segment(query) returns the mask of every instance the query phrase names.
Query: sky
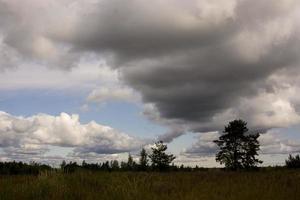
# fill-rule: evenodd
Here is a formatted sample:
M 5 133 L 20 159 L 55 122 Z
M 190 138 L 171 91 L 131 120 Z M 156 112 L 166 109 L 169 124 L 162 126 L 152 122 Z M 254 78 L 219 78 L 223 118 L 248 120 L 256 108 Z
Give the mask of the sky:
M 43 162 L 55 165 L 63 160 L 98 162 L 112 159 L 125 160 L 130 152 L 136 159 L 140 149 L 144 147 L 148 150 L 155 141 L 162 140 L 168 144 L 168 152 L 176 155 L 175 164 L 195 165 L 209 167 L 218 167 L 214 156 L 218 149 L 212 141 L 219 137 L 227 123 L 235 119 L 242 119 L 246 121 L 250 131 L 262 133 L 259 139 L 261 145 L 260 158 L 264 161 L 263 165 L 282 165 L 289 154 L 299 153 L 300 149 L 300 54 L 300 2 L 296 0 L 228 0 L 224 1 L 212 0 L 154 0 L 150 1 L 138 0 L 0 0 L 0 161 L 14 160 Z

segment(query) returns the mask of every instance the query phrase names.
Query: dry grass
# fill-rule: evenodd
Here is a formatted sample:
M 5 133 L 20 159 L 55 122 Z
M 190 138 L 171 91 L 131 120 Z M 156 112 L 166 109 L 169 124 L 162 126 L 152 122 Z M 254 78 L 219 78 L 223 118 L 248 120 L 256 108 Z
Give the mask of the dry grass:
M 163 200 L 167 199 L 182 200 L 252 200 L 257 200 L 261 199 L 268 200 L 296 200 L 300 199 L 300 171 L 294 170 L 270 170 L 272 171 L 250 172 L 229 172 L 219 171 L 197 172 L 144 173 L 140 172 L 92 172 L 84 171 L 71 174 L 65 174 L 57 173 L 41 175 L 37 177 L 33 176 L 4 176 L 0 177 L 0 199 L 97 199 L 106 200 L 110 199 L 117 200 Z

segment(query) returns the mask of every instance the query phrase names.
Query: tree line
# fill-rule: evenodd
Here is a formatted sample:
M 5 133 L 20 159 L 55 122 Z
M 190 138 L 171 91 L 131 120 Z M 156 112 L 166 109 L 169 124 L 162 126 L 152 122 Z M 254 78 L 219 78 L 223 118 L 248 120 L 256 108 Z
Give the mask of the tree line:
M 219 148 L 219 149 L 216 155 L 216 161 L 225 166 L 225 169 L 234 170 L 242 170 L 257 169 L 258 165 L 263 162 L 257 158 L 260 147 L 258 139 L 260 135 L 259 133 L 248 133 L 247 123 L 244 121 L 239 119 L 230 122 L 224 129 L 223 133 L 218 140 L 213 141 Z M 135 161 L 130 153 L 128 156 L 127 162 L 124 161 L 120 162 L 118 160 L 106 161 L 102 163 L 88 163 L 84 160 L 80 165 L 76 162 L 72 162 L 67 163 L 64 160 L 60 165 L 61 171 L 65 173 L 71 173 L 77 170 L 111 171 L 190 171 L 207 170 L 207 168 L 201 168 L 197 166 L 191 167 L 182 165 L 180 166 L 174 165 L 173 161 L 176 157 L 172 154 L 166 153 L 167 145 L 162 142 L 164 141 L 157 141 L 151 149 L 149 155 L 144 148 L 140 151 L 138 163 Z M 45 164 L 41 164 L 33 162 L 29 163 L 18 162 L 12 161 L 14 162 L 0 162 L 0 174 L 4 175 L 27 174 L 31 174 L 35 175 L 48 170 L 57 170 Z M 300 156 L 298 155 L 294 156 L 290 155 L 285 162 L 285 167 L 290 168 L 300 168 Z
M 141 150 L 139 155 L 140 157 L 138 162 L 135 161 L 130 153 L 128 156 L 127 162 L 122 161 L 120 164 L 118 160 L 107 161 L 102 163 L 86 163 L 84 160 L 80 166 L 75 162 L 71 162 L 67 164 L 64 160 L 60 166 L 63 171 L 67 173 L 73 172 L 79 169 L 97 170 L 108 171 L 159 171 L 176 170 L 179 168 L 173 164 L 171 165 L 172 161 L 176 158 L 173 154 L 166 153 L 167 147 L 168 146 L 161 141 L 157 141 L 151 149 L 151 153 L 149 155 L 144 148 Z M 185 167 L 181 166 L 181 168 L 185 168 L 185 170 L 190 169 Z
M 38 175 L 43 172 L 47 171 L 54 170 L 53 168 L 46 164 L 42 164 L 34 162 L 27 163 L 23 162 L 19 162 L 14 161 L 10 162 L 0 162 L 0 174 L 3 175 L 24 175 L 28 174 L 33 175 Z

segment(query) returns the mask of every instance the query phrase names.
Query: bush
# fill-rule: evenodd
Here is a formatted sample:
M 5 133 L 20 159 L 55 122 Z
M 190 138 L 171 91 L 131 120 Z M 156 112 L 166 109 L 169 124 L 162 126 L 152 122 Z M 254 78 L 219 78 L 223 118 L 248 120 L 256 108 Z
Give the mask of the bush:
M 292 155 L 289 155 L 288 159 L 285 161 L 287 169 L 288 168 L 300 168 L 300 156 L 298 155 L 297 154 L 294 158 Z

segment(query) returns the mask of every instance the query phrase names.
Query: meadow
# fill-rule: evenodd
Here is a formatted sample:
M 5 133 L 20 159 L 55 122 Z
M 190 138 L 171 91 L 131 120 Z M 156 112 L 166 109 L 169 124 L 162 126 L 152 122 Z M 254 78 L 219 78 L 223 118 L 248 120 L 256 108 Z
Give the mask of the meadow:
M 300 200 L 300 170 L 286 169 L 278 169 L 262 170 L 250 172 L 244 171 L 238 172 L 214 170 L 191 172 L 102 172 L 83 170 L 68 174 L 59 171 L 53 172 L 46 172 L 36 176 L 32 175 L 2 175 L 0 178 L 0 199 L 90 199 L 113 200 L 164 200 L 168 199 L 175 200 L 261 200 Z

